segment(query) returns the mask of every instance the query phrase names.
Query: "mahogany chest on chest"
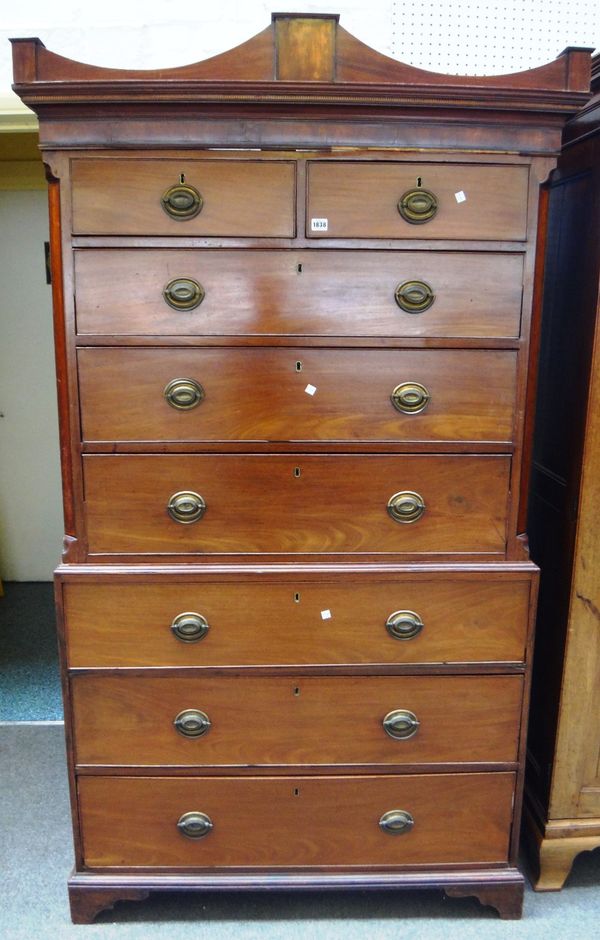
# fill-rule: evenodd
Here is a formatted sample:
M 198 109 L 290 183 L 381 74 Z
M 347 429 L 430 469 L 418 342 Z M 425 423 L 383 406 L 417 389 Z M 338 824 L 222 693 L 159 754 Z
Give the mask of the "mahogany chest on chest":
M 544 68 L 500 79 L 435 76 L 380 56 L 338 27 L 337 17 L 281 15 L 259 36 L 220 57 L 179 69 L 136 74 L 80 65 L 50 53 L 36 40 L 14 41 L 16 90 L 40 117 L 40 139 L 49 175 L 66 536 L 64 561 L 56 572 L 76 853 L 70 888 L 73 919 L 84 922 L 119 899 L 141 898 L 154 889 L 438 887 L 453 895 L 475 895 L 507 917 L 520 916 L 523 880 L 516 863 L 537 568 L 528 559 L 524 529 L 529 410 L 536 356 L 536 248 L 544 234 L 543 183 L 554 163 L 563 121 L 585 99 L 590 56 L 574 49 Z

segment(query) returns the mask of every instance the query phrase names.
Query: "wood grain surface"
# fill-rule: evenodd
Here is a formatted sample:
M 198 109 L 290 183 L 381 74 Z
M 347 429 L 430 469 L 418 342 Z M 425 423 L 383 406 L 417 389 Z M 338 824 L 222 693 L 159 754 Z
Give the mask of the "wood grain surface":
M 512 773 L 364 777 L 238 778 L 189 779 L 89 777 L 79 779 L 84 855 L 87 867 L 150 866 L 174 868 L 379 865 L 383 866 L 438 865 L 450 863 L 506 862 L 514 780 Z M 208 813 L 215 827 L 206 837 L 193 841 L 180 834 L 176 824 L 182 814 L 192 811 Z M 410 833 L 392 836 L 379 828 L 381 815 L 397 808 L 410 812 L 416 822 Z
M 490 581 L 482 573 L 477 581 L 453 581 L 439 577 L 424 581 L 404 580 L 358 583 L 350 575 L 314 583 L 291 575 L 288 583 L 249 581 L 185 583 L 152 580 L 145 584 L 99 583 L 65 583 L 63 589 L 69 665 L 73 667 L 142 666 L 183 666 L 383 663 L 394 664 L 472 662 L 521 662 L 524 658 L 530 584 L 526 581 Z M 209 632 L 202 640 L 191 643 L 178 640 L 170 627 L 176 615 L 190 611 L 200 613 L 209 623 Z M 398 640 L 392 637 L 384 625 L 391 613 L 401 610 L 415 611 L 425 625 L 414 638 Z
M 261 250 L 141 249 L 78 249 L 74 253 L 78 334 L 168 335 L 187 336 L 285 335 L 455 337 L 515 337 L 519 336 L 524 257 L 519 253 L 422 251 Z M 206 291 L 202 304 L 193 311 L 175 311 L 164 302 L 163 290 L 170 280 L 180 277 L 194 278 Z M 394 300 L 395 287 L 413 279 L 426 282 L 435 294 L 433 306 L 419 314 L 404 312 Z
M 187 156 L 179 161 L 164 159 L 75 159 L 72 164 L 73 232 L 83 234 L 234 235 L 292 237 L 295 233 L 295 164 L 289 161 L 217 160 L 199 160 Z M 204 202 L 201 212 L 193 219 L 173 220 L 161 207 L 161 197 L 166 190 L 179 182 L 182 174 L 186 183 L 199 190 Z
M 183 677 L 175 672 L 168 677 L 128 676 L 125 672 L 115 675 L 89 674 L 71 676 L 75 721 L 75 755 L 77 765 L 269 765 L 398 764 L 469 762 L 510 762 L 516 759 L 522 684 L 521 676 L 339 676 L 335 677 L 209 676 Z M 406 740 L 395 740 L 383 730 L 382 719 L 397 708 L 412 711 L 421 723 L 416 735 Z M 200 738 L 185 738 L 172 724 L 177 715 L 187 709 L 197 709 L 207 714 L 213 726 Z
M 326 162 L 311 161 L 308 166 L 307 235 L 313 237 L 344 237 L 454 239 L 468 238 L 486 240 L 524 240 L 526 236 L 528 173 L 525 167 L 420 164 L 340 163 L 333 165 Z M 438 212 L 430 221 L 419 224 L 407 223 L 398 212 L 398 202 L 403 194 L 420 186 L 433 193 L 438 199 Z M 327 231 L 311 231 L 312 218 L 328 220 Z
M 511 442 L 513 435 L 517 354 L 510 351 L 459 350 L 318 350 L 295 347 L 288 349 L 243 348 L 169 349 L 85 348 L 78 351 L 83 441 L 91 441 L 388 441 L 462 441 Z M 163 390 L 176 378 L 190 378 L 202 387 L 205 398 L 191 410 L 179 410 L 167 402 Z M 423 411 L 415 414 L 400 413 L 391 402 L 392 393 L 400 384 L 418 382 L 431 397 Z
M 95 553 L 180 553 L 275 552 L 295 553 L 352 552 L 472 552 L 505 553 L 509 458 L 501 456 L 322 456 L 154 455 L 132 456 L 83 456 L 89 552 Z M 203 517 L 192 525 L 175 522 L 168 515 L 167 506 L 172 494 L 188 490 L 201 495 L 207 507 Z M 406 491 L 418 492 L 425 501 L 425 514 L 414 523 L 398 523 L 389 516 L 386 505 L 393 494 Z

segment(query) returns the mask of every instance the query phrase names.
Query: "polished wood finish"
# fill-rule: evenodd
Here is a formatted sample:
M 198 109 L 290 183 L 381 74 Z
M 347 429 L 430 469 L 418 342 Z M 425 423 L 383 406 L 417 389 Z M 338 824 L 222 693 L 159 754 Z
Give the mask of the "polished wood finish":
M 201 869 L 207 866 L 285 868 L 361 865 L 402 867 L 429 864 L 507 863 L 507 835 L 514 779 L 509 773 L 475 774 L 361 777 L 221 778 L 190 779 L 89 777 L 79 779 L 85 863 L 91 868 L 152 866 L 159 868 Z M 214 822 L 214 830 L 198 841 L 185 839 L 176 828 L 178 817 L 191 809 L 207 813 Z M 384 812 L 405 806 L 416 821 L 408 834 L 388 835 L 377 824 Z
M 142 592 L 139 584 L 90 581 L 63 585 L 69 664 L 75 668 L 131 666 L 198 666 L 314 664 L 396 664 L 486 662 L 524 662 L 530 586 L 526 581 L 493 582 L 480 575 L 476 581 L 442 580 L 439 574 L 435 579 L 423 580 L 396 577 L 392 583 L 375 579 L 364 585 L 351 576 L 316 582 L 299 575 L 283 583 L 264 581 L 222 583 L 206 581 L 182 584 L 164 579 L 144 585 Z M 209 622 L 209 632 L 204 639 L 193 643 L 179 641 L 170 629 L 175 616 L 188 610 L 200 613 Z M 385 627 L 390 614 L 400 610 L 414 611 L 425 625 L 417 635 L 409 639 L 394 639 Z
M 81 675 L 71 679 L 75 718 L 75 758 L 77 765 L 291 765 L 456 763 L 504 763 L 514 761 L 523 682 L 520 676 L 450 677 L 274 677 L 129 678 L 125 676 Z M 388 736 L 382 725 L 384 716 L 398 708 L 415 713 L 421 725 L 412 737 L 401 741 Z M 201 738 L 186 738 L 173 727 L 174 718 L 185 709 L 197 709 L 207 714 L 213 726 Z
M 77 327 L 79 335 L 172 336 L 253 336 L 294 335 L 373 337 L 441 337 L 518 338 L 520 331 L 523 261 L 522 254 L 473 252 L 467 255 L 426 251 L 387 252 L 377 251 L 244 250 L 151 249 L 132 251 L 83 249 L 74 251 Z M 207 292 L 200 306 L 190 311 L 175 311 L 163 301 L 163 288 L 173 277 L 193 277 Z M 404 312 L 394 300 L 395 287 L 409 280 L 420 280 L 430 284 L 436 299 L 429 309 L 417 314 Z
M 195 159 L 188 157 L 179 161 L 162 159 L 142 160 L 138 158 L 105 160 L 77 159 L 72 162 L 73 216 L 73 233 L 94 234 L 113 234 L 210 235 L 290 237 L 294 235 L 295 169 L 293 162 Z M 200 192 L 205 204 L 195 218 L 175 220 L 169 217 L 159 202 L 164 192 L 182 179 Z
M 327 237 L 457 239 L 472 238 L 484 240 L 524 240 L 526 236 L 526 222 L 528 175 L 525 167 L 490 166 L 484 167 L 419 163 L 379 164 L 341 163 L 335 166 L 326 162 L 311 161 L 308 168 L 307 234 L 317 239 L 322 233 L 311 229 L 312 218 L 328 220 Z M 431 220 L 417 225 L 406 222 L 398 212 L 398 202 L 404 193 L 418 187 L 431 191 L 438 200 L 438 210 Z
M 103 69 L 65 60 L 34 39 L 14 42 L 15 88 L 40 117 L 40 144 L 54 180 L 53 227 L 60 244 L 52 263 L 65 288 L 55 294 L 56 320 L 64 338 L 59 364 L 61 438 L 69 453 L 67 554 L 56 578 L 75 845 L 75 870 L 69 882 L 74 920 L 89 921 L 102 907 L 155 890 L 345 889 L 435 887 L 493 904 L 504 917 L 519 915 L 523 886 L 517 858 L 536 577 L 522 528 L 530 444 L 524 436 L 537 350 L 530 342 L 539 226 L 539 190 L 553 166 L 563 122 L 584 101 L 590 67 L 587 50 L 569 49 L 552 64 L 516 76 L 470 78 L 433 75 L 380 56 L 340 29 L 335 16 L 275 14 L 270 28 L 241 47 L 196 65 L 142 73 Z M 203 810 L 186 799 L 207 793 L 232 816 L 206 836 L 204 862 L 174 826 L 182 812 Z M 155 383 L 183 367 L 207 388 L 195 412 L 172 415 Z M 186 740 L 173 728 L 173 708 L 196 707 L 199 693 L 210 692 L 215 724 L 202 740 Z M 408 188 L 434 189 L 440 206 L 431 223 L 413 226 L 400 218 L 397 201 Z M 420 381 L 434 392 L 423 415 L 392 414 L 389 382 Z M 189 221 L 171 221 L 159 203 L 166 188 L 181 183 L 197 187 L 205 203 Z M 185 314 L 166 308 L 162 290 L 173 277 L 195 277 L 207 293 L 198 308 Z M 211 615 L 206 638 L 183 649 L 170 627 L 183 602 Z M 382 796 L 409 800 L 419 819 L 408 835 L 391 836 L 380 829 Z M 188 527 L 168 518 L 167 500 L 192 487 L 208 501 L 203 519 Z M 409 697 L 422 722 L 413 740 L 392 741 L 380 723 Z M 402 489 L 423 493 L 425 515 L 409 526 L 390 519 L 387 500 Z M 424 313 L 405 313 L 393 298 L 400 283 L 425 280 L 436 297 Z M 385 626 L 389 614 L 413 604 L 424 628 L 410 641 L 392 639 Z
M 467 456 L 275 456 L 94 456 L 84 457 L 87 527 L 90 553 L 182 552 L 187 553 L 320 553 L 327 552 L 416 553 L 461 552 L 504 553 L 506 541 L 506 507 L 510 459 L 502 456 L 471 457 Z M 206 501 L 206 514 L 195 524 L 174 523 L 165 510 L 172 494 L 182 491 L 196 492 Z M 388 500 L 399 491 L 419 492 L 427 504 L 423 517 L 412 523 L 396 523 L 387 512 Z
M 600 58 L 595 59 L 594 99 L 566 131 L 565 147 L 551 184 L 549 215 L 549 256 L 544 295 L 545 328 L 543 332 L 530 519 L 532 552 L 543 563 L 533 693 L 533 722 L 529 744 L 527 836 L 534 860 L 537 890 L 557 890 L 563 886 L 576 854 L 600 846 L 600 647 L 597 628 L 600 615 L 600 544 L 598 537 L 600 454 L 600 256 L 596 235 L 600 218 Z
M 83 440 L 88 441 L 370 441 L 461 441 L 512 442 L 515 404 L 516 353 L 507 351 L 457 350 L 397 351 L 313 350 L 298 347 L 287 349 L 215 349 L 205 350 L 88 348 L 78 350 Z M 167 384 L 178 377 L 192 378 L 202 386 L 205 398 L 192 410 L 176 410 L 163 396 Z M 401 412 L 393 405 L 391 394 L 402 382 L 422 384 L 431 398 L 420 413 Z

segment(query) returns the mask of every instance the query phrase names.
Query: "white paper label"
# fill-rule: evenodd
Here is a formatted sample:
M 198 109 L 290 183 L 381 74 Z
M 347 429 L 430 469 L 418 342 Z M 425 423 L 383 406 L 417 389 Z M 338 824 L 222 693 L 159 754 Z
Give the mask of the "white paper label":
M 330 610 L 326 609 L 321 611 L 321 617 L 324 621 L 325 620 L 331 619 L 332 615 Z
M 466 201 L 466 196 L 463 190 L 455 193 L 455 198 L 458 204 Z
M 305 393 L 311 396 L 312 396 L 316 393 L 317 389 L 318 388 L 311 384 L 309 384 L 304 388 Z
M 311 218 L 311 231 L 328 231 L 328 218 Z

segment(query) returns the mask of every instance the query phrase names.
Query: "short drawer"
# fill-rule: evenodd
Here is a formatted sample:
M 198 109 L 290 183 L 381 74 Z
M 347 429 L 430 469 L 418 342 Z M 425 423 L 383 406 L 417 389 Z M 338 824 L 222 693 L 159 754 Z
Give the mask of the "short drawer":
M 477 662 L 520 662 L 524 661 L 531 580 L 491 580 L 480 572 L 465 580 L 400 575 L 384 580 L 342 574 L 334 580 L 307 581 L 305 573 L 281 583 L 256 575 L 251 579 L 217 582 L 199 578 L 176 581 L 163 578 L 140 583 L 97 582 L 89 579 L 63 582 L 62 593 L 68 662 L 71 667 L 166 666 L 229 666 L 343 664 L 394 664 Z
M 294 237 L 295 232 L 295 164 L 290 161 L 267 161 L 228 159 L 214 160 L 195 160 L 186 156 L 182 160 L 162 159 L 75 159 L 72 163 L 73 232 L 77 234 L 246 236 Z M 188 200 L 180 191 L 186 188 L 198 192 L 200 200 L 186 215 L 185 208 L 178 210 L 178 200 L 184 203 Z M 178 217 L 171 216 L 164 207 L 165 203 L 175 205 Z
M 307 235 L 314 237 L 428 239 L 524 240 L 526 236 L 528 170 L 526 166 L 512 166 L 428 163 L 360 162 L 315 162 L 308 163 Z M 398 209 L 404 198 L 408 201 L 414 221 L 406 220 Z
M 78 783 L 84 862 L 88 868 L 141 867 L 206 869 L 212 867 L 295 867 L 369 865 L 392 867 L 462 863 L 507 863 L 515 775 L 509 773 L 463 774 L 363 777 L 359 776 L 256 778 L 79 777 Z M 206 833 L 196 839 L 184 835 L 185 827 Z
M 522 253 L 482 253 L 305 250 L 301 251 L 247 250 L 84 250 L 74 251 L 77 329 L 81 335 L 265 336 L 274 335 L 345 336 L 518 337 L 520 330 L 523 265 Z
M 388 765 L 513 762 L 517 759 L 523 678 L 518 675 L 501 676 L 301 677 L 239 676 L 160 677 L 90 674 L 71 677 L 76 763 L 82 765 L 150 766 L 164 764 L 185 766 Z
M 267 442 L 380 442 L 510 442 L 513 436 L 517 354 L 511 351 L 461 350 L 340 350 L 295 348 L 275 349 L 143 349 L 90 347 L 78 350 L 83 440 L 127 442 L 211 442 L 228 441 Z
M 83 458 L 88 549 L 92 553 L 468 553 L 505 553 L 506 519 L 511 458 L 504 456 L 448 456 L 192 455 L 90 455 Z

